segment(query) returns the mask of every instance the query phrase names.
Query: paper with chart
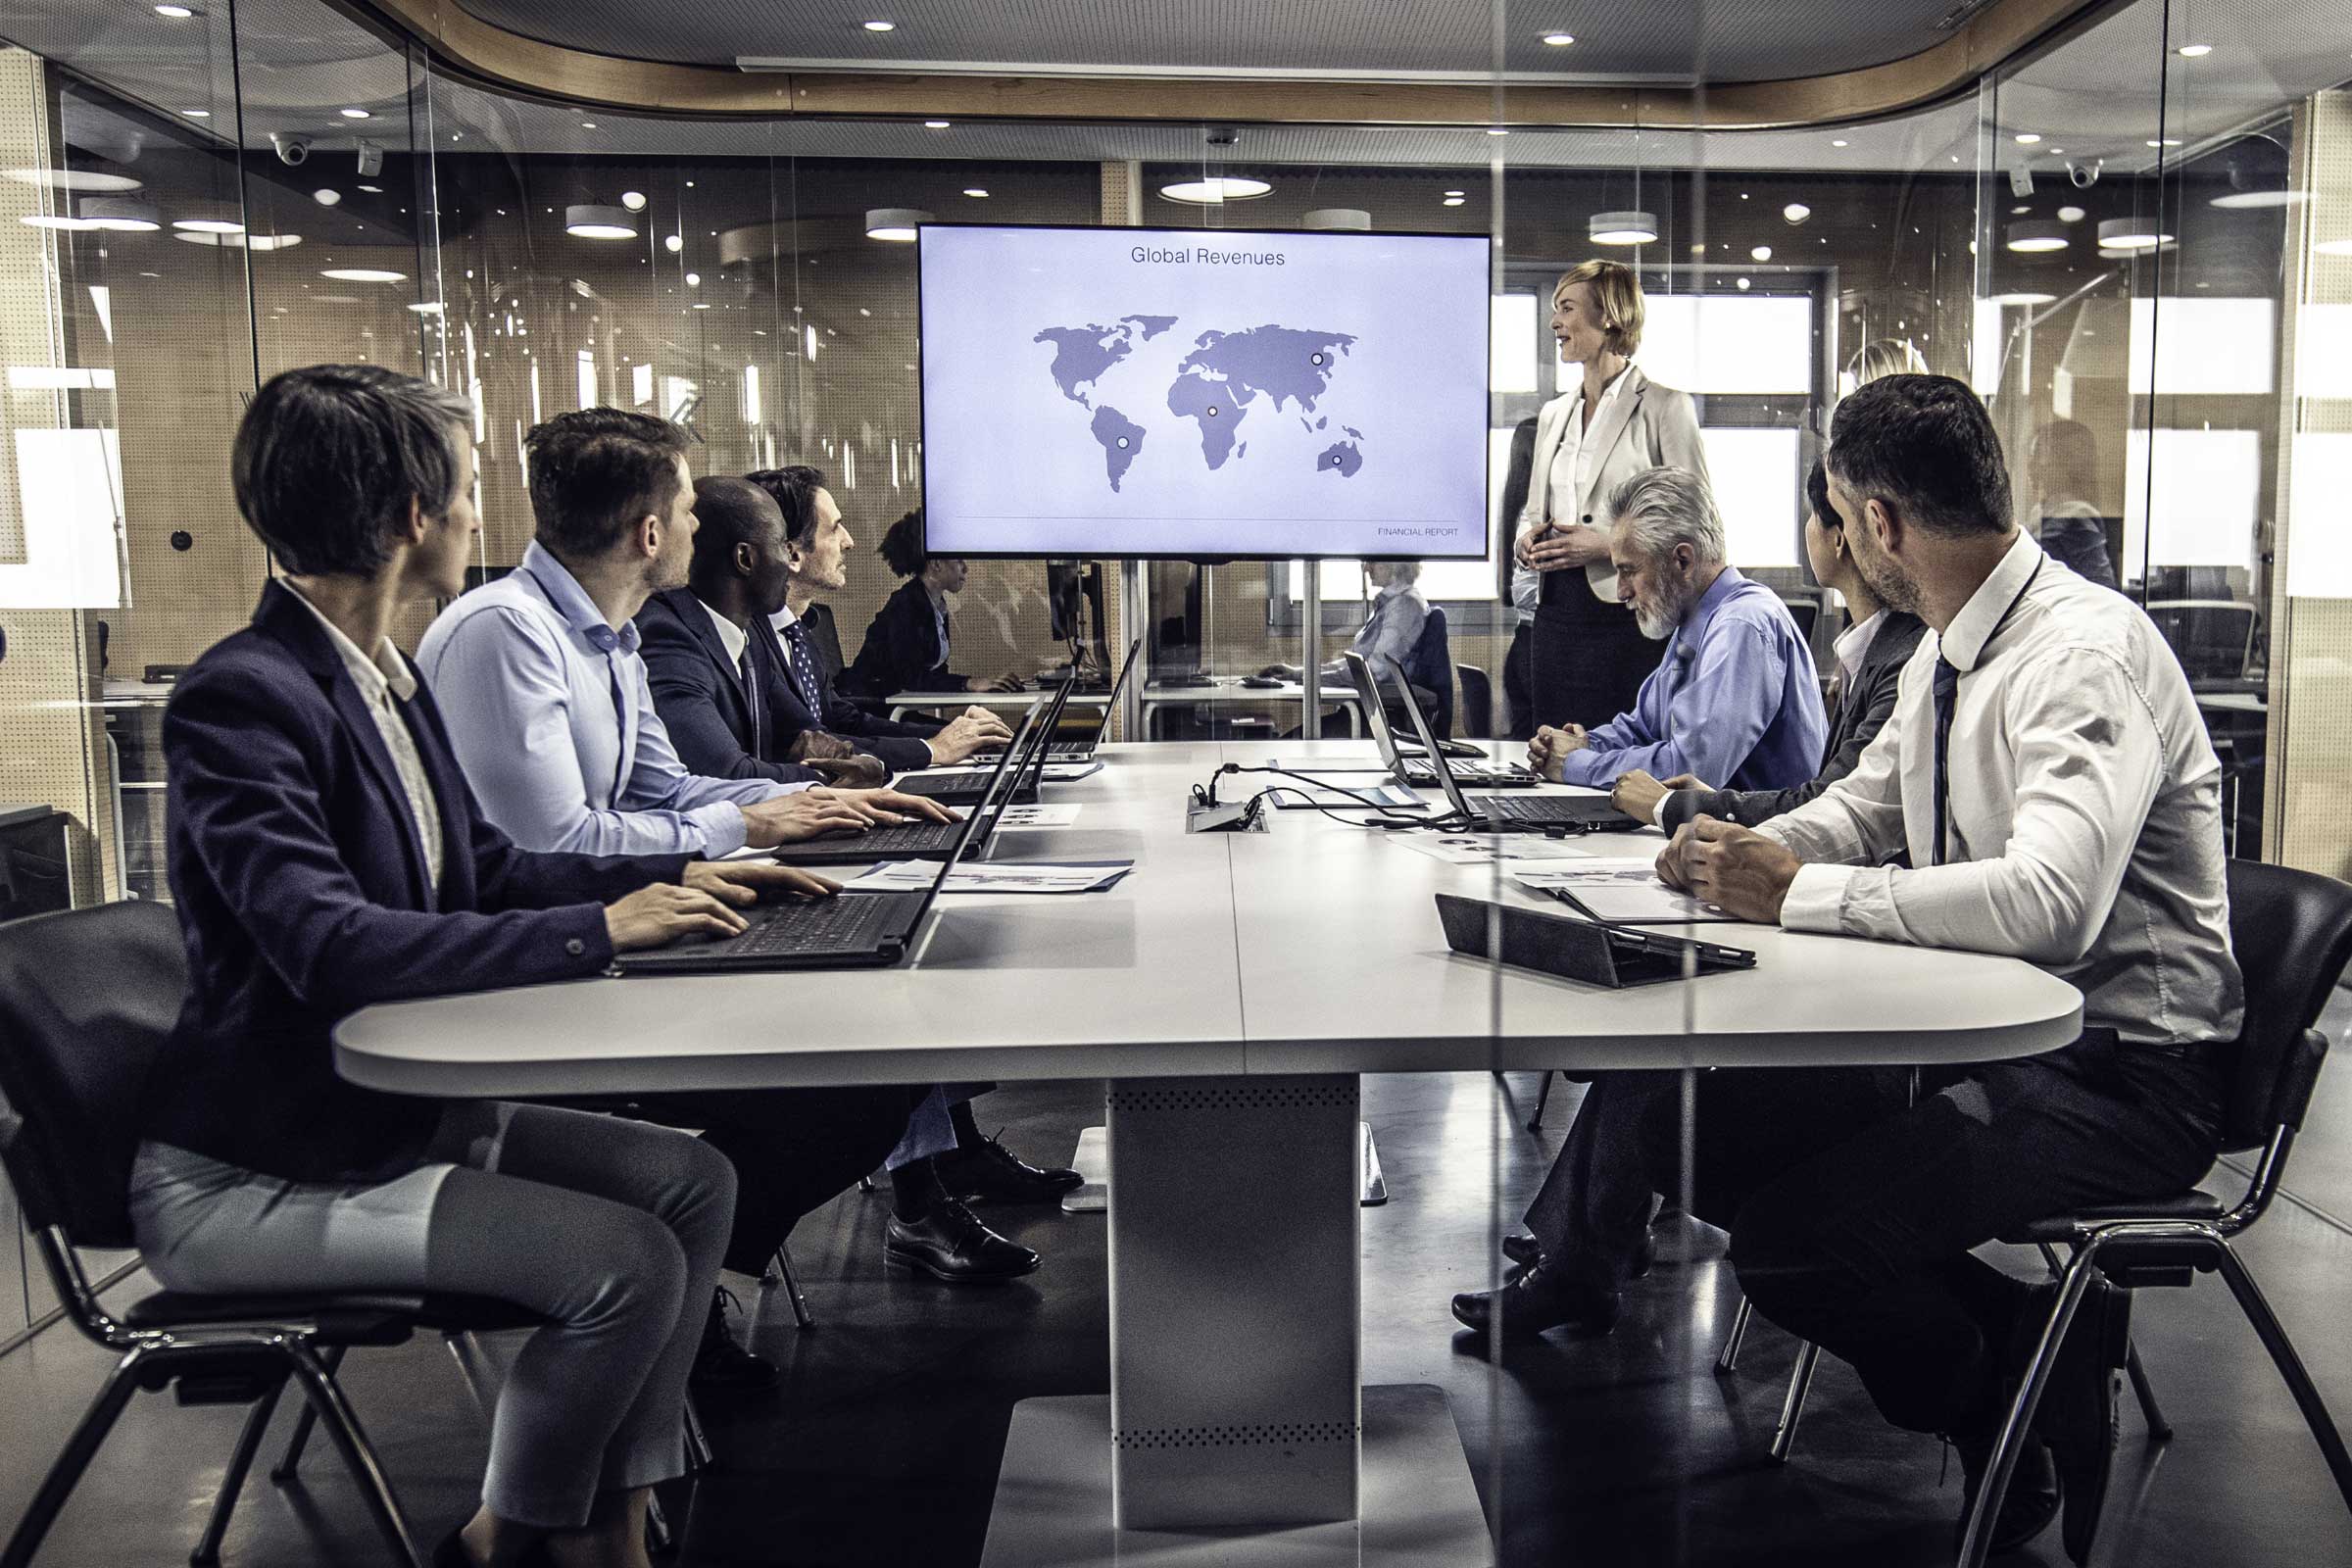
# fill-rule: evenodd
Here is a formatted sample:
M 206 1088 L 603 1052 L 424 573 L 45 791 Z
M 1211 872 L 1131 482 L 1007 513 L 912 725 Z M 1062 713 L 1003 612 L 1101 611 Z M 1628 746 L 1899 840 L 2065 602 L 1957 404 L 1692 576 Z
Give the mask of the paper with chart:
M 1685 893 L 1670 889 L 1655 876 L 1655 857 L 1504 861 L 1506 872 L 1521 885 L 1544 894 L 1554 888 L 1567 890 L 1602 920 L 1633 924 L 1674 924 L 1696 921 L 1730 921 L 1737 918 Z
M 1074 894 L 1108 889 L 1135 867 L 1132 859 L 1079 862 L 968 862 L 956 865 L 942 890 L 946 893 Z M 841 884 L 844 893 L 875 893 L 921 892 L 930 886 L 939 869 L 934 862 L 897 860 L 880 862 L 862 874 Z

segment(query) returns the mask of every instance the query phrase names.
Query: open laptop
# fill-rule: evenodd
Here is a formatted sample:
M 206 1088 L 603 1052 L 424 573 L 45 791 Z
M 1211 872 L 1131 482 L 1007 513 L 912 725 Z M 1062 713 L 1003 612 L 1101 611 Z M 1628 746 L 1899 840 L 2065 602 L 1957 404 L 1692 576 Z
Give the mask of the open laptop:
M 1111 718 L 1128 678 L 1134 668 L 1143 639 L 1140 635 L 1132 643 L 1118 675 L 1104 697 L 1100 719 L 1093 733 L 1087 736 L 1048 740 L 1047 753 L 1051 760 L 1075 762 L 1091 760 L 1096 751 L 1106 737 Z M 985 764 L 995 760 L 996 748 L 973 755 L 968 760 L 976 764 Z
M 672 975 L 890 966 L 902 961 L 912 948 L 947 878 L 971 848 L 983 818 L 992 819 L 997 786 L 1007 781 L 1009 752 L 990 774 L 981 808 L 952 825 L 956 839 L 928 887 L 918 893 L 845 893 L 823 898 L 789 898 L 751 908 L 746 930 L 728 938 L 689 938 L 662 949 L 617 955 L 611 968 L 619 975 Z M 858 841 L 864 858 L 873 858 L 867 841 Z M 1025 728 L 1039 711 L 1033 703 Z
M 858 864 L 885 859 L 933 859 L 956 854 L 966 824 L 960 820 L 942 822 L 918 820 L 857 831 L 841 830 L 814 839 L 778 846 L 772 856 L 782 863 L 808 866 Z M 1031 704 L 1014 732 L 1012 750 L 997 754 L 990 776 L 992 785 L 1002 773 L 1010 785 L 998 791 L 971 813 L 979 819 L 970 834 L 969 852 L 977 857 L 995 833 L 1015 790 L 1026 784 L 1034 794 L 1033 772 L 1042 770 L 1044 730 L 1039 720 L 1050 699 L 1041 696 Z
M 955 771 L 916 772 L 895 779 L 891 787 L 906 794 L 922 796 L 949 806 L 976 806 L 989 792 L 993 777 L 968 768 Z M 1039 723 L 1041 734 L 1048 737 L 1054 733 L 1075 686 L 1074 678 L 1065 678 L 1056 687 Z M 1044 772 L 1041 764 L 1016 781 L 1009 799 L 1014 805 L 1035 803 Z M 1000 764 L 1009 753 L 999 754 Z
M 1598 831 L 1630 831 L 1648 825 L 1615 808 L 1606 796 L 1529 795 L 1465 797 L 1449 760 L 1434 747 L 1426 719 L 1407 692 L 1403 707 L 1435 762 L 1437 781 L 1455 814 L 1461 818 L 1471 832 L 1578 834 Z
M 1418 725 L 1424 756 L 1406 756 L 1399 747 L 1386 715 L 1377 679 L 1367 660 L 1353 651 L 1343 652 L 1342 660 L 1358 694 L 1360 710 L 1380 756 L 1397 781 L 1408 787 L 1440 787 L 1440 774 L 1428 760 L 1428 755 L 1449 755 L 1432 742 L 1426 724 Z M 1522 767 L 1457 762 L 1451 765 L 1457 781 L 1493 788 L 1533 788 L 1542 781 L 1535 774 Z M 1419 707 L 1408 686 L 1404 688 L 1404 706 L 1420 719 Z

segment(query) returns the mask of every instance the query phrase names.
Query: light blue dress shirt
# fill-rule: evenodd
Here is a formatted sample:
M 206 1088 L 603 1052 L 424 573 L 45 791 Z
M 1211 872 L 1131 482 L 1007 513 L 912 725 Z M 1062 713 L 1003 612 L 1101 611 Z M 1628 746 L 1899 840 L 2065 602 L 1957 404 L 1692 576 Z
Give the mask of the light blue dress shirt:
M 1660 780 L 1689 773 L 1714 787 L 1743 790 L 1789 788 L 1811 779 L 1819 769 L 1827 727 L 1816 668 L 1793 620 L 1777 594 L 1727 565 L 1671 636 L 1663 661 L 1640 689 L 1634 710 L 1588 733 L 1589 748 L 1569 755 L 1562 763 L 1563 783 L 1604 787 L 1626 772 L 1641 768 Z
M 698 854 L 716 858 L 743 846 L 748 833 L 740 808 L 809 787 L 763 780 L 721 780 L 691 774 L 683 767 L 655 709 L 633 620 L 615 631 L 562 562 L 533 542 L 515 572 L 463 595 L 438 616 L 419 644 L 417 662 L 438 704 L 456 754 L 485 816 L 526 850 L 612 855 Z

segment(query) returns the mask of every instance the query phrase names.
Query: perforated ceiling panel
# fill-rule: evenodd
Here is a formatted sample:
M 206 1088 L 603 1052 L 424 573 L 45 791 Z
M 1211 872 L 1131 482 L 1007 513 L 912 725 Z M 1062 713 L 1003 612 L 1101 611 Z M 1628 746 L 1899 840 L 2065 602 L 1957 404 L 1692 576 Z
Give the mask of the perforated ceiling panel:
M 1498 40 L 1504 72 L 1685 82 L 1701 67 L 1713 81 L 1767 80 L 1851 70 L 1915 54 L 1941 39 L 1936 23 L 1955 9 L 1955 0 L 1751 0 L 1636 5 L 1619 0 L 1517 0 L 1501 9 L 1500 40 L 1489 0 L 705 0 L 692 6 L 651 7 L 625 0 L 462 0 L 468 12 L 513 31 L 582 50 L 630 58 L 715 64 L 761 56 L 837 69 L 929 69 L 971 66 L 1301 72 L 1381 76 L 1459 74 L 1484 80 L 1495 68 Z M 1561 31 L 1576 38 L 1571 47 L 1548 46 L 1543 37 Z M 890 32 L 868 31 L 865 22 L 895 22 Z

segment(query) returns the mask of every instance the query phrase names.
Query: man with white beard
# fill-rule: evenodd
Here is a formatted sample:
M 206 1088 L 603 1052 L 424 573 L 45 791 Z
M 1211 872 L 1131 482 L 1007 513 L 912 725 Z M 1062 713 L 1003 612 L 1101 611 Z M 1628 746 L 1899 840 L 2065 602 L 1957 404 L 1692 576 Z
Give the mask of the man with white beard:
M 1635 768 L 1668 782 L 1687 777 L 1730 789 L 1782 789 L 1809 780 L 1818 767 L 1827 723 L 1816 667 L 1806 643 L 1777 592 L 1746 578 L 1727 562 L 1722 522 L 1703 479 L 1685 469 L 1661 466 L 1630 476 L 1608 499 L 1616 523 L 1611 550 L 1620 600 L 1632 606 L 1644 636 L 1670 639 L 1664 659 L 1641 688 L 1634 709 L 1590 731 L 1576 725 L 1541 728 L 1530 745 L 1530 765 L 1554 781 L 1604 788 Z

